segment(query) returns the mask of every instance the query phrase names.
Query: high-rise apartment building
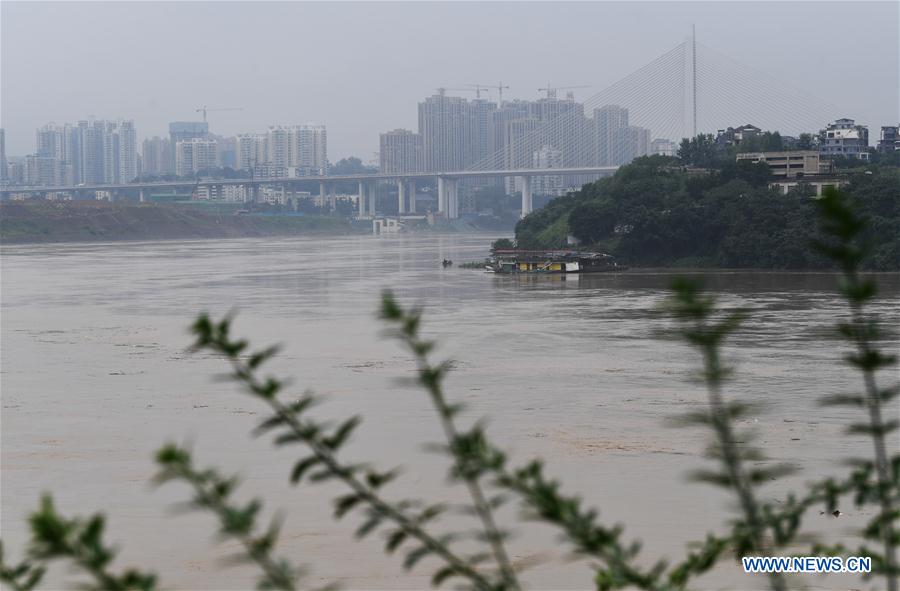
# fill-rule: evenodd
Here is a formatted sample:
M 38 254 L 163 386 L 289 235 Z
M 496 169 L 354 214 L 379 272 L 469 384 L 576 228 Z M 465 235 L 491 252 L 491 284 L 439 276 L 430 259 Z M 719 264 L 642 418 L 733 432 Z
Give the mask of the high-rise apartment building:
M 169 123 L 169 138 L 172 149 L 172 154 L 170 162 L 170 166 L 173 171 L 176 170 L 176 160 L 177 142 L 196 139 L 208 139 L 209 133 L 209 126 L 207 122 L 203 121 L 177 121 Z
M 468 124 L 468 101 L 459 97 L 449 97 L 442 93 L 427 98 L 418 105 L 418 130 L 423 142 L 424 170 L 428 172 L 462 170 L 467 166 L 470 157 L 466 150 L 469 139 L 470 128 Z
M 327 134 L 325 125 L 307 124 L 292 127 L 290 131 L 290 167 L 295 167 L 297 176 L 316 175 L 326 175 L 328 166 L 327 157 Z
M 170 140 L 173 146 L 180 141 L 196 139 L 207 139 L 209 132 L 209 127 L 207 122 L 178 121 L 169 123 Z
M 288 127 L 278 126 L 271 126 L 268 130 L 266 135 L 267 147 L 267 163 L 278 168 L 286 169 L 291 161 L 290 154 L 290 142 L 289 137 L 290 133 Z
M 494 116 L 497 109 L 496 103 L 482 99 L 469 100 L 440 93 L 427 98 L 418 104 L 418 132 L 422 139 L 423 152 L 422 167 L 425 171 L 462 170 L 478 163 L 493 153 L 493 149 L 496 145 L 496 134 L 494 128 Z
M 217 142 L 213 140 L 197 138 L 177 142 L 175 151 L 176 161 L 176 175 L 181 176 L 185 176 L 193 174 L 197 172 L 215 167 L 217 162 Z
M 49 161 L 33 159 L 30 168 L 26 162 L 25 172 L 26 182 L 44 182 L 54 176 L 57 181 L 65 180 L 65 184 L 128 183 L 138 175 L 137 166 L 136 133 L 134 122 L 130 120 L 113 121 L 80 121 L 76 124 L 57 125 L 52 122 L 36 130 L 34 157 L 42 159 L 52 159 L 57 162 L 51 165 Z M 51 174 L 50 170 L 57 171 Z
M 71 184 L 71 166 L 66 164 L 64 161 L 52 156 L 44 156 L 33 154 L 25 157 L 24 181 L 26 185 L 41 186 L 45 186 L 64 185 Z
M 617 164 L 627 164 L 636 158 L 650 154 L 650 130 L 639 126 L 629 126 L 620 131 L 620 136 L 616 150 L 620 156 L 620 160 Z
M 393 174 L 411 172 L 420 172 L 422 168 L 423 152 L 422 135 L 401 128 L 380 134 L 379 164 L 381 172 Z
M 174 174 L 174 168 L 172 164 L 174 161 L 174 151 L 170 139 L 156 136 L 152 138 L 145 139 L 142 144 L 142 174 L 146 176 L 160 176 Z
M 236 169 L 259 171 L 260 176 L 297 176 L 326 175 L 328 170 L 327 149 L 327 134 L 325 126 L 321 125 L 308 124 L 287 126 L 270 126 L 265 134 L 241 134 L 236 137 L 234 151 Z
M 653 155 L 670 156 L 668 157 L 675 156 L 677 148 L 675 144 L 672 140 L 661 138 L 656 138 L 650 144 L 650 154 Z
M 5 130 L 0 127 L 0 182 L 4 182 L 8 180 L 8 164 L 6 156 L 5 137 Z
M 533 153 L 533 159 L 532 166 L 535 168 L 547 169 L 560 168 L 564 166 L 563 154 L 562 150 L 553 147 L 549 145 L 545 145 Z M 565 190 L 563 177 L 559 175 L 545 175 L 532 177 L 532 193 L 542 195 L 551 195 L 558 196 L 564 194 Z
M 624 138 L 623 133 L 629 124 L 629 113 L 627 108 L 623 108 L 617 105 L 606 105 L 593 111 L 594 162 L 599 166 L 614 166 L 627 162 L 624 147 L 621 142 Z
M 222 167 L 227 167 L 232 169 L 236 169 L 236 164 L 237 160 L 236 155 L 237 141 L 235 137 L 226 137 L 211 134 L 210 139 L 215 139 L 218 145 L 218 165 Z
M 118 159 L 116 180 L 113 182 L 122 183 L 130 182 L 138 176 L 137 163 L 137 138 L 135 126 L 133 120 L 124 120 L 117 123 L 115 134 L 117 143 L 116 156 Z
M 253 170 L 258 164 L 265 164 L 267 160 L 266 145 L 266 135 L 262 134 L 239 134 L 236 139 L 236 164 L 235 168 L 239 170 Z
M 78 121 L 81 145 L 81 168 L 80 182 L 88 184 L 104 183 L 104 145 L 105 123 L 101 121 Z

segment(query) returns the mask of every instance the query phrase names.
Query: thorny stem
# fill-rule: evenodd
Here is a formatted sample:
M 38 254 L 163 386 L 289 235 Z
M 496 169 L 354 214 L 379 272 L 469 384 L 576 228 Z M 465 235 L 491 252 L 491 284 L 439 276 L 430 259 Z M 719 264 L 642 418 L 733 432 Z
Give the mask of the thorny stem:
M 885 518 L 882 523 L 881 531 L 885 550 L 885 565 L 888 572 L 886 577 L 889 591 L 898 591 L 897 557 L 892 517 L 895 511 L 891 494 L 891 479 L 886 444 L 886 437 L 882 415 L 881 402 L 873 368 L 869 366 L 863 366 L 862 370 L 866 391 L 865 399 L 871 425 L 875 457 L 875 468 L 878 481 L 878 491 L 882 514 Z M 861 359 L 867 359 L 876 353 L 866 335 L 866 321 L 861 302 L 853 298 L 848 298 L 851 310 L 851 316 L 856 329 L 854 333 L 854 340 Z M 848 283 L 855 286 L 859 284 L 859 278 L 855 268 L 845 268 L 845 275 Z
M 246 534 L 236 536 L 251 558 L 266 574 L 270 580 L 286 591 L 293 591 L 296 587 L 290 577 L 285 576 L 283 572 L 272 559 L 268 552 L 263 551 L 255 545 L 252 537 Z M 204 488 L 202 479 L 195 473 L 189 470 L 182 470 L 181 474 L 194 488 L 196 492 L 206 498 L 209 502 L 209 506 L 218 517 L 224 521 L 228 516 L 228 511 L 222 496 L 215 491 L 209 491 Z
M 318 459 L 332 473 L 338 477 L 362 499 L 383 516 L 394 521 L 407 534 L 417 539 L 426 547 L 454 568 L 457 573 L 470 579 L 478 589 L 488 591 L 492 590 L 492 585 L 485 577 L 448 549 L 446 545 L 434 538 L 395 507 L 385 501 L 371 488 L 355 477 L 352 471 L 341 465 L 330 449 L 313 439 L 309 438 L 297 417 L 283 404 L 275 396 L 264 398 L 272 409 L 300 440 L 304 441 Z M 237 375 L 250 386 L 251 390 L 261 385 L 250 368 L 235 356 L 228 356 Z
M 754 548 L 760 551 L 764 545 L 764 526 L 760 518 L 758 504 L 753 494 L 752 487 L 742 466 L 740 455 L 737 451 L 737 445 L 721 392 L 721 381 L 722 369 L 717 346 L 713 343 L 706 343 L 703 348 L 706 369 L 708 394 L 712 412 L 712 423 L 720 442 L 723 456 L 722 461 L 735 488 L 742 509 L 753 536 Z M 769 573 L 770 584 L 774 590 L 779 591 L 786 589 L 785 582 L 780 573 Z
M 473 502 L 474 507 L 483 525 L 487 539 L 490 545 L 504 581 L 510 590 L 519 590 L 519 584 L 503 543 L 501 534 L 477 477 L 463 470 L 463 477 Z M 444 433 L 449 445 L 453 445 L 460 437 L 452 418 L 453 411 L 448 405 L 439 382 L 435 381 L 427 387 L 434 404 L 438 411 Z M 432 369 L 428 362 L 426 354 L 417 352 L 416 357 L 420 373 Z
M 440 380 L 441 366 L 435 367 L 428 362 L 428 353 L 432 344 L 418 337 L 419 311 L 405 313 L 397 309 L 403 325 L 399 332 L 400 337 L 412 351 L 421 377 L 420 381 L 428 392 L 441 420 L 441 426 L 448 444 L 452 450 L 455 444 L 461 439 L 453 420 L 454 411 L 447 402 Z M 462 468 L 460 475 L 465 482 L 475 510 L 483 526 L 485 535 L 506 587 L 513 591 L 519 590 L 519 583 L 503 543 L 503 537 L 494 519 L 494 515 L 478 480 L 478 475 Z M 389 296 L 385 294 L 385 306 Z M 431 379 L 423 379 L 428 375 Z
M 639 588 L 652 590 L 661 589 L 652 578 L 634 568 L 629 562 L 620 545 L 616 543 L 610 545 L 604 544 L 589 553 L 611 566 L 615 571 L 623 573 L 628 579 L 636 584 Z M 534 493 L 532 488 L 522 485 L 514 475 L 502 468 L 495 470 L 498 482 L 520 495 L 530 503 L 530 498 Z M 586 537 L 596 534 L 596 530 L 589 530 L 565 520 L 558 520 L 553 522 L 560 527 L 571 539 L 577 542 L 583 542 Z

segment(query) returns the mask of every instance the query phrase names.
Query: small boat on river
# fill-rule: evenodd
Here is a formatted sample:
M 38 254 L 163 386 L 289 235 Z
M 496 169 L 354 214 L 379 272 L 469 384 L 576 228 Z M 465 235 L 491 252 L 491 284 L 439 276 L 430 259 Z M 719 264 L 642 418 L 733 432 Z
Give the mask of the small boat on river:
M 603 253 L 584 251 L 562 250 L 521 250 L 517 249 L 503 250 L 497 249 L 486 263 L 486 270 L 500 274 L 554 274 L 616 272 L 623 271 L 628 268 L 618 264 L 613 256 Z

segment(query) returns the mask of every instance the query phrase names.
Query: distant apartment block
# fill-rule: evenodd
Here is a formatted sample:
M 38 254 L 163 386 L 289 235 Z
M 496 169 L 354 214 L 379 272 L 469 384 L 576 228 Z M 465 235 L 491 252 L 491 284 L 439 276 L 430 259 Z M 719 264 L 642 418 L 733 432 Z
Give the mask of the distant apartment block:
M 48 186 L 72 184 L 72 167 L 65 162 L 55 157 L 32 154 L 25 157 L 24 181 L 26 185 L 41 186 Z
M 629 127 L 629 110 L 618 105 L 606 105 L 593 110 L 593 134 L 594 140 L 593 144 L 594 158 L 597 165 L 602 166 L 614 166 L 626 162 L 626 148 L 623 143 L 625 130 Z
M 5 133 L 4 129 L 0 127 L 0 182 L 4 182 L 8 180 L 8 164 L 6 156 Z
M 187 176 L 203 170 L 207 170 L 216 166 L 217 160 L 217 142 L 213 140 L 195 138 L 177 142 L 175 151 L 176 161 L 176 176 Z
M 236 137 L 234 148 L 235 168 L 244 170 L 259 171 L 267 177 L 271 171 L 278 171 L 282 177 L 286 175 L 297 176 L 326 175 L 328 170 L 327 149 L 327 131 L 324 125 L 295 125 L 291 126 L 272 126 L 263 134 L 241 134 Z
M 169 123 L 169 140 L 171 148 L 171 158 L 168 163 L 168 166 L 174 173 L 177 168 L 177 144 L 181 141 L 188 141 L 196 139 L 204 140 L 209 138 L 209 126 L 207 122 L 203 121 L 177 121 Z
M 558 175 L 541 175 L 532 178 L 532 190 L 533 194 L 559 196 L 565 194 L 566 190 L 562 176 Z M 562 151 L 549 145 L 544 145 L 541 149 L 534 152 L 532 164 L 534 168 L 547 169 L 559 168 L 563 167 L 563 156 Z
M 656 138 L 650 144 L 650 155 L 658 155 L 671 157 L 676 155 L 677 148 L 675 142 L 668 139 Z
M 900 150 L 900 126 L 881 126 L 880 138 L 877 147 L 878 152 L 887 153 L 897 150 Z
M 169 138 L 163 138 L 157 136 L 143 140 L 142 145 L 142 175 L 149 176 L 161 176 L 175 173 L 174 164 L 174 148 Z
M 401 129 L 391 131 L 380 134 L 379 167 L 381 172 L 393 174 L 397 173 L 420 172 L 423 166 L 423 149 L 422 136 L 409 130 Z
M 241 170 L 252 170 L 259 164 L 263 164 L 267 162 L 267 147 L 266 136 L 263 134 L 241 134 L 236 137 L 236 163 L 235 168 Z
M 782 151 L 777 152 L 743 153 L 736 156 L 736 161 L 749 161 L 755 163 L 763 162 L 767 164 L 773 177 L 782 178 L 792 178 L 820 174 L 820 160 L 819 153 L 815 151 Z
M 209 127 L 207 122 L 190 122 L 181 121 L 177 122 L 170 122 L 169 127 L 170 140 L 174 146 L 177 142 L 195 139 L 207 139 L 209 132 Z
M 842 156 L 864 160 L 868 160 L 869 156 L 868 127 L 861 125 L 857 125 L 853 119 L 843 118 L 837 120 L 820 133 L 820 146 L 819 151 L 822 156 L 830 158 L 837 156 Z
M 75 124 L 48 124 L 35 131 L 35 153 L 25 162 L 23 183 L 28 184 L 47 184 L 50 179 L 56 179 L 56 184 L 103 183 L 126 183 L 135 179 L 138 173 L 137 136 L 134 122 L 130 120 L 102 121 L 80 121 Z
M 429 172 L 448 171 L 487 166 L 512 169 L 532 166 L 535 153 L 546 149 L 559 151 L 558 158 L 564 166 L 623 165 L 636 157 L 651 154 L 651 130 L 631 123 L 628 109 L 619 105 L 602 105 L 586 115 L 584 103 L 576 102 L 571 92 L 564 98 L 558 98 L 554 92 L 538 100 L 517 100 L 498 103 L 482 99 L 469 100 L 449 95 L 444 91 L 426 98 L 418 104 L 418 134 L 421 138 L 422 152 L 421 170 Z M 382 139 L 382 171 L 392 168 L 396 154 L 390 142 L 417 141 L 408 136 L 384 135 Z M 583 181 L 592 180 L 596 176 L 588 176 Z

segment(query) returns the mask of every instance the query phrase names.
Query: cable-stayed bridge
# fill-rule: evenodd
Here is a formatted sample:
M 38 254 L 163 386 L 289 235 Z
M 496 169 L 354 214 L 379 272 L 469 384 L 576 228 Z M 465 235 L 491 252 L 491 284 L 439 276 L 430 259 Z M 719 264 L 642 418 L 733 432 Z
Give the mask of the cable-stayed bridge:
M 610 173 L 647 149 L 634 150 L 634 146 L 650 137 L 670 140 L 676 143 L 682 138 L 748 123 L 787 135 L 816 131 L 843 114 L 822 99 L 724 55 L 690 38 L 578 104 L 573 100 L 553 101 L 548 115 L 527 121 L 527 126 L 496 150 L 463 170 L 408 173 L 186 181 L 46 187 L 1 187 L 0 198 L 18 193 L 83 192 L 102 190 L 113 192 L 138 191 L 142 197 L 151 190 L 211 188 L 240 185 L 251 195 L 264 184 L 291 188 L 304 183 L 319 182 L 320 199 L 326 200 L 331 183 L 353 181 L 358 183 L 359 216 L 375 215 L 375 185 L 387 182 L 397 182 L 400 213 L 415 212 L 416 180 L 437 179 L 438 211 L 453 219 L 459 215 L 459 181 L 466 179 L 514 178 L 521 193 L 523 216 L 532 210 L 532 181 L 537 177 L 575 178 L 584 181 Z M 630 133 L 641 137 L 626 137 Z

